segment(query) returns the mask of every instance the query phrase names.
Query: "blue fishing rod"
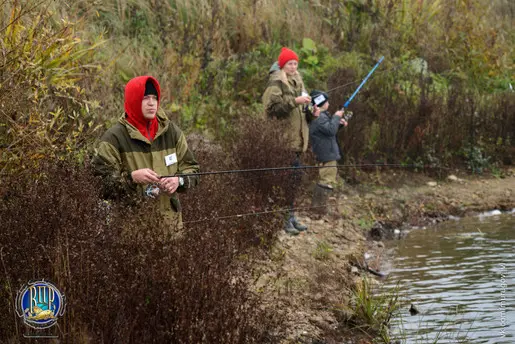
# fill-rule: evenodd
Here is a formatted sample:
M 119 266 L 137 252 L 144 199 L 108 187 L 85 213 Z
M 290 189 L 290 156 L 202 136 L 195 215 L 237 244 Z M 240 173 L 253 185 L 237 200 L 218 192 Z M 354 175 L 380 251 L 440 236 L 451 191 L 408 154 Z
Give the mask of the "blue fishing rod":
M 342 110 L 346 109 L 357 94 L 370 77 L 382 62 L 384 60 L 384 56 L 382 56 L 377 63 L 370 71 L 348 100 L 345 103 L 342 107 Z M 352 112 L 349 112 L 345 114 L 344 118 L 348 123 L 348 121 L 352 116 Z M 335 90 L 336 88 L 329 91 L 328 92 Z
M 368 74 L 363 80 L 352 95 L 346 102 L 343 106 L 343 108 L 347 108 L 348 107 L 350 103 L 366 82 L 377 68 L 382 62 L 384 60 L 384 56 L 382 56 L 377 63 L 370 71 Z
M 341 110 L 345 110 L 349 105 L 350 103 L 370 77 L 382 62 L 385 59 L 383 55 L 376 64 L 370 71 L 357 88 L 351 96 L 342 107 Z M 340 88 L 349 86 L 358 82 L 356 81 L 341 85 L 340 85 L 325 92 L 328 93 L 332 92 Z M 312 104 L 305 105 L 304 111 L 309 113 L 313 113 Z M 347 122 L 352 116 L 352 112 L 348 111 L 344 116 L 344 118 Z M 318 104 L 316 98 L 314 103 Z M 321 103 L 325 100 L 321 99 Z M 307 94 L 302 93 L 306 96 Z

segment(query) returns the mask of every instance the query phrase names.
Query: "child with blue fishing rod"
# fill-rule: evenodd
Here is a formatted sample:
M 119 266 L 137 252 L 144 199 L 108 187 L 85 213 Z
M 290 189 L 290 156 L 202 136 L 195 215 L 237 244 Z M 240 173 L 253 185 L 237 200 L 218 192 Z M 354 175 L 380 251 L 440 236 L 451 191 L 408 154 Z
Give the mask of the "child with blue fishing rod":
M 337 178 L 338 172 L 337 165 L 337 161 L 341 159 L 340 149 L 337 140 L 337 134 L 340 129 L 348 124 L 343 117 L 344 113 L 343 109 L 332 114 L 328 111 L 329 105 L 329 98 L 326 92 L 314 90 L 310 93 L 313 110 L 313 115 L 317 118 L 310 123 L 309 133 L 313 151 L 320 167 L 319 172 L 319 177 L 317 185 L 328 190 L 332 190 L 338 183 Z
M 316 118 L 310 123 L 309 134 L 313 152 L 318 162 L 319 170 L 319 178 L 317 184 L 317 188 L 321 188 L 330 192 L 338 185 L 338 174 L 337 161 L 341 159 L 341 155 L 337 137 L 338 131 L 343 127 L 347 126 L 352 113 L 345 114 L 345 110 L 356 95 L 385 57 L 381 57 L 377 63 L 363 80 L 356 90 L 339 111 L 332 114 L 328 112 L 329 104 L 329 97 L 326 92 L 315 90 L 310 93 L 311 101 L 311 109 L 306 108 L 306 116 L 313 116 Z M 312 203 L 317 203 L 315 195 Z

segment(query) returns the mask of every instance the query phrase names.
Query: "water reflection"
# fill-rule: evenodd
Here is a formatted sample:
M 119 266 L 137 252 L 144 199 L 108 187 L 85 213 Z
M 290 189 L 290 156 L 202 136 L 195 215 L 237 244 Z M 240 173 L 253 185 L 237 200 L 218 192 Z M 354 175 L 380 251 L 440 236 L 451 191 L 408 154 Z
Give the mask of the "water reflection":
M 394 335 L 406 343 L 470 343 L 515 344 L 515 214 L 507 214 L 499 216 L 484 216 L 448 222 L 436 227 L 413 231 L 393 249 L 393 265 L 387 283 L 393 287 L 400 280 L 402 297 L 407 302 L 400 315 L 394 321 Z M 421 312 L 417 316 L 411 316 L 408 311 L 410 303 L 414 303 Z

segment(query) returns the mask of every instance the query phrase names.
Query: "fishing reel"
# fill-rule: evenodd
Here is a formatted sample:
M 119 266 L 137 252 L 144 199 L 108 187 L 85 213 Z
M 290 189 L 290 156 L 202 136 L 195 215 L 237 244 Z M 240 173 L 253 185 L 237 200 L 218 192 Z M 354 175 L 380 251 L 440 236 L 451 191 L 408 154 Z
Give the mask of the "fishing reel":
M 314 107 L 311 103 L 307 103 L 309 104 L 304 105 L 303 110 L 304 113 L 311 116 L 314 114 Z
M 149 184 L 145 190 L 144 194 L 148 197 L 154 199 L 158 197 L 160 193 L 160 189 L 158 185 L 154 184 Z
M 344 111 L 344 114 L 342 118 L 348 123 L 351 118 L 352 118 L 353 114 L 351 111 L 347 110 L 348 111 Z

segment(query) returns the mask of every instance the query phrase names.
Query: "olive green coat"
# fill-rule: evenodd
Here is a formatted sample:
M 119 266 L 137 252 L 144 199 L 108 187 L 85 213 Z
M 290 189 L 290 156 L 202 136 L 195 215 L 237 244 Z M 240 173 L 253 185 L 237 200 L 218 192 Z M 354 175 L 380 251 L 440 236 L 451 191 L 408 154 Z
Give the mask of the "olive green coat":
M 118 123 L 109 129 L 101 138 L 96 149 L 92 164 L 97 175 L 103 176 L 104 193 L 107 198 L 131 197 L 137 195 L 143 196 L 147 185 L 137 184 L 132 181 L 131 172 L 143 168 L 150 168 L 160 176 L 180 174 L 194 173 L 199 171 L 199 166 L 188 146 L 184 135 L 180 129 L 168 119 L 164 113 L 159 110 L 157 115 L 159 126 L 154 140 L 151 142 L 145 137 L 132 125 L 126 121 L 125 115 L 120 118 Z M 182 225 L 181 207 L 176 192 L 170 197 L 165 193 L 161 193 L 156 200 L 166 220 L 181 227 Z M 184 186 L 178 188 L 177 193 L 198 184 L 199 176 L 189 176 L 184 178 Z
M 288 121 L 288 138 L 290 141 L 292 151 L 299 152 L 305 152 L 308 146 L 309 128 L 305 113 L 301 110 L 303 106 L 295 103 L 295 98 L 301 95 L 304 89 L 304 85 L 301 77 L 298 73 L 293 76 L 287 76 L 282 70 L 271 72 L 268 84 L 262 99 L 267 117 L 274 117 Z

